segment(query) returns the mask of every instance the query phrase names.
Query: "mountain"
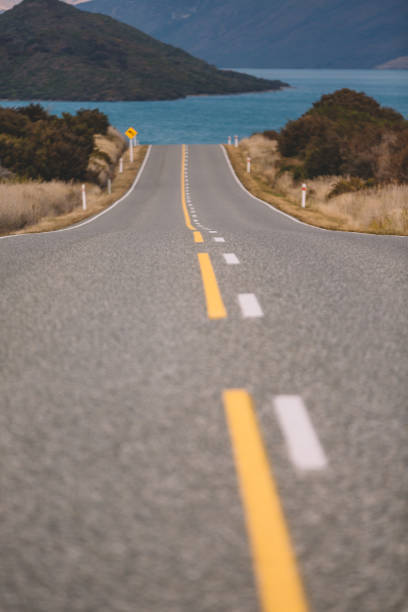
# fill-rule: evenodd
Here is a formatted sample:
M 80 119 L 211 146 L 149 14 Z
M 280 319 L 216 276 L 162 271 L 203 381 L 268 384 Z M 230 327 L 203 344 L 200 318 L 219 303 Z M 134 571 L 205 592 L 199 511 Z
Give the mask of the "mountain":
M 408 56 L 404 56 L 406 57 L 401 57 L 395 58 L 385 63 L 375 67 L 377 68 L 375 69 L 382 70 L 408 70 Z
M 23 0 L 0 0 L 0 12 L 2 12 L 11 8 L 15 5 L 21 2 Z M 67 3 L 75 5 L 85 1 L 87 0 L 65 0 L 67 1 Z
M 404 0 L 292 0 L 285 2 L 281 0 L 92 0 L 79 5 L 81 9 L 110 15 L 119 20 L 140 28 L 158 39 L 183 48 L 193 54 L 219 66 L 227 67 L 298 68 L 372 68 L 396 57 L 408 55 L 408 2 Z
M 21 99 L 104 100 L 147 100 L 174 99 L 197 94 L 224 94 L 279 89 L 286 84 L 279 81 L 269 81 L 230 71 L 221 71 L 181 50 L 160 42 L 128 25 L 118 22 L 107 16 L 84 12 L 57 0 L 25 0 L 0 16 L 0 98 Z

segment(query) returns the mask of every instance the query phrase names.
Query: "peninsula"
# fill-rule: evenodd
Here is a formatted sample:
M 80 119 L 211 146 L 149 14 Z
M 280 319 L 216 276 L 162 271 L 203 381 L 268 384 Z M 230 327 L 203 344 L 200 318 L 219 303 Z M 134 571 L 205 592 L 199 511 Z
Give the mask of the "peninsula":
M 133 27 L 103 15 L 87 13 L 57 0 L 26 0 L 0 15 L 0 99 L 42 99 L 110 101 L 121 100 L 161 100 L 182 98 L 191 95 L 230 94 L 281 89 L 288 84 L 278 81 L 270 81 L 231 71 L 220 70 L 180 49 L 160 42 Z

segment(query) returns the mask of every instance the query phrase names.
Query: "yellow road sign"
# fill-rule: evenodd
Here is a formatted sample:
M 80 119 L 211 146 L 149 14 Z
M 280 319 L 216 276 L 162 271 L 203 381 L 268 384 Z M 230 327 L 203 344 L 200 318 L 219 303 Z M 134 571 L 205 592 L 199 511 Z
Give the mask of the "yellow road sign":
M 125 133 L 129 139 L 131 139 L 135 137 L 138 133 L 133 127 L 129 127 L 126 131 Z

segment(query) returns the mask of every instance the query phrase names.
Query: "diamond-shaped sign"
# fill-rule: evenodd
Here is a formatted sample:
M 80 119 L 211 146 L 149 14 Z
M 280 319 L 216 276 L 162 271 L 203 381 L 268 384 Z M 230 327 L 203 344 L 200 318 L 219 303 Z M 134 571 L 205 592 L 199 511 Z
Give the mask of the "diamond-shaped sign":
M 126 135 L 129 139 L 133 139 L 138 133 L 133 127 L 129 127 L 126 131 L 125 133 Z

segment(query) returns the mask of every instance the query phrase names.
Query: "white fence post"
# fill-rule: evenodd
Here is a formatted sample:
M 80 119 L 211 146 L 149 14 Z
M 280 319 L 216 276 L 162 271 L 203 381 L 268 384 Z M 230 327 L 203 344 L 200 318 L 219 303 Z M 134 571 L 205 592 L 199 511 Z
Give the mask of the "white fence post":
M 247 157 L 247 165 L 246 169 L 249 174 L 251 173 L 251 157 Z
M 86 192 L 85 184 L 82 184 L 82 209 L 85 211 L 87 209 Z
M 302 201 L 301 205 L 303 209 L 304 208 L 306 207 L 306 197 L 307 187 L 305 183 L 303 183 L 302 186 Z
M 234 135 L 234 145 L 236 149 L 238 146 L 238 135 Z

